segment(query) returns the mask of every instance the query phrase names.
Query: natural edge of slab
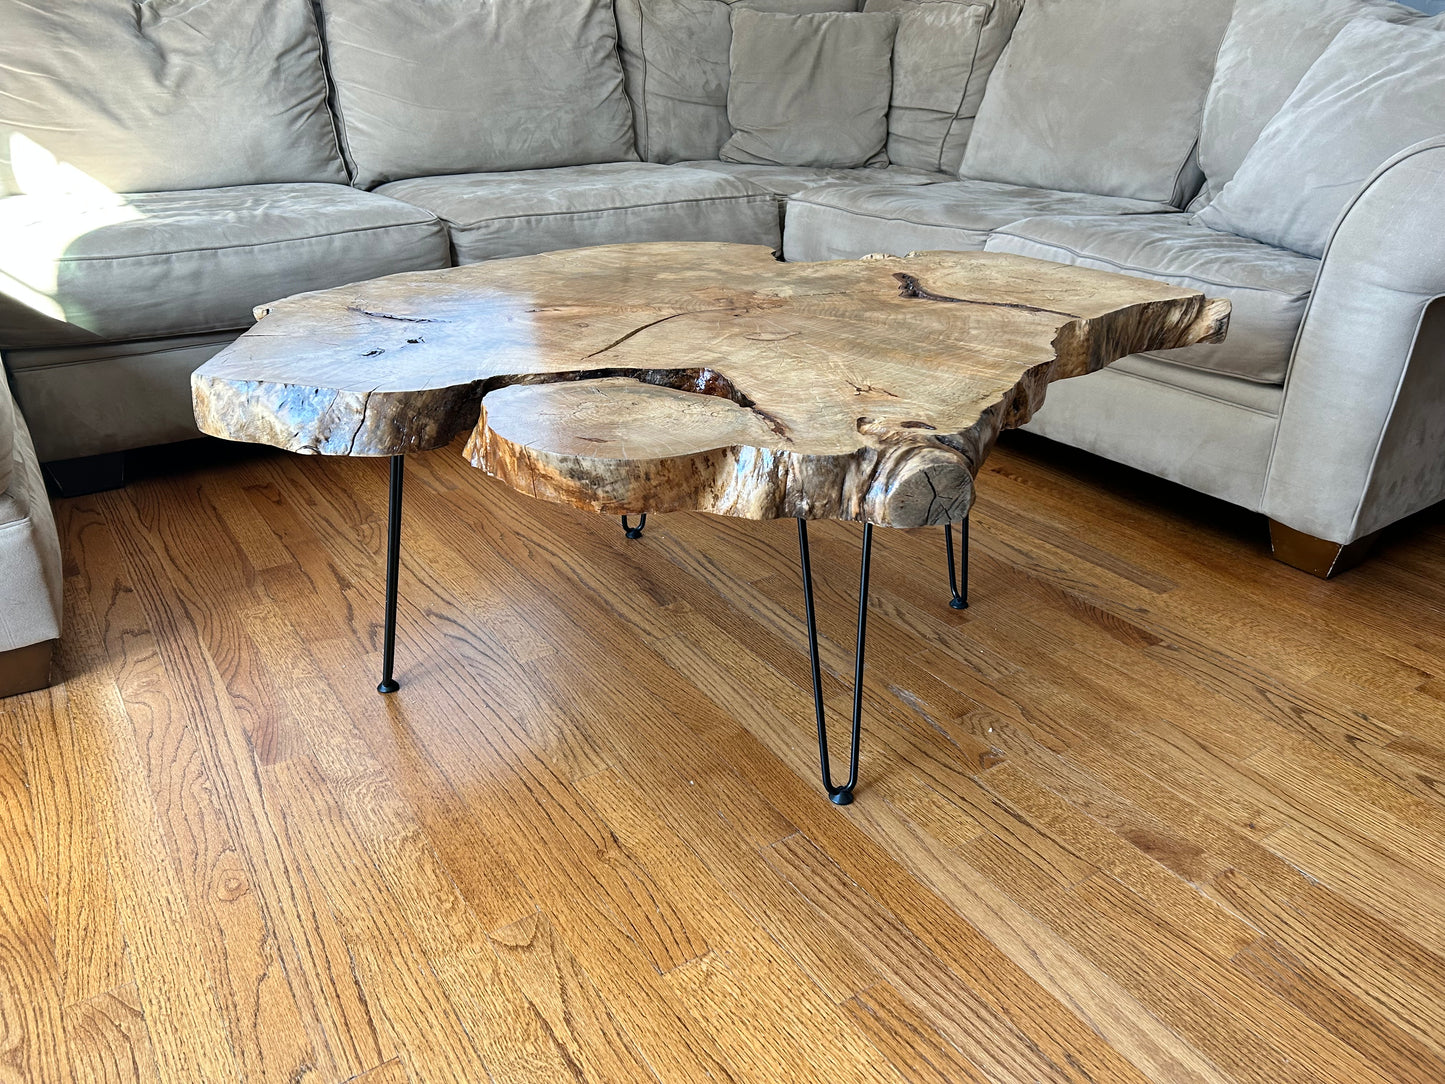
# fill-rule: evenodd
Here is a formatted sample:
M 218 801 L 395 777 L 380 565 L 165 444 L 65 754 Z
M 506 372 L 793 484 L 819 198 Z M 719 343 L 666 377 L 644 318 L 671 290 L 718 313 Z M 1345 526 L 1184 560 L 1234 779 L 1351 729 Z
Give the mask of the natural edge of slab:
M 1015 386 L 983 410 L 971 426 L 952 432 L 886 419 L 858 417 L 859 447 L 846 454 L 816 455 L 762 443 L 717 444 L 679 455 L 590 456 L 544 448 L 506 434 L 521 415 L 546 410 L 549 400 L 570 391 L 567 384 L 535 376 L 506 401 L 500 424 L 486 398 L 465 452 L 471 463 L 516 490 L 550 501 L 610 514 L 702 511 L 752 519 L 793 518 L 854 520 L 902 529 L 962 521 L 972 504 L 974 478 L 1003 429 L 1024 425 L 1043 403 L 1049 382 L 1089 374 L 1128 354 L 1223 340 L 1229 323 L 1229 302 L 1196 296 L 1145 302 L 1089 318 L 1075 318 L 1062 326 L 1053 340 L 1054 357 L 1024 370 Z M 663 382 L 660 369 L 649 374 L 650 383 L 667 383 L 681 394 L 727 395 L 727 380 Z M 635 404 L 627 402 L 640 431 L 651 425 L 665 431 L 669 419 L 665 404 L 653 417 L 636 417 Z

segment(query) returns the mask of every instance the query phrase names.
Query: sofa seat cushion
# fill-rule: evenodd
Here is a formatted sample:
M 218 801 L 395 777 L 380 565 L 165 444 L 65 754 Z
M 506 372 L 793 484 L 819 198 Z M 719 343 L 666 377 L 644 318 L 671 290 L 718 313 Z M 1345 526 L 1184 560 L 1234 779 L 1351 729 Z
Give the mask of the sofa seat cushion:
M 331 287 L 401 271 L 446 266 L 446 232 L 435 217 L 415 207 L 341 185 L 307 183 L 144 194 L 100 200 L 24 195 L 0 200 L 0 233 L 8 242 L 0 251 L 0 348 L 15 348 L 160 337 L 248 327 L 255 307 L 293 293 Z
M 708 171 L 640 162 L 626 162 L 523 171 L 414 179 L 387 184 L 377 191 L 435 213 L 449 228 L 454 259 L 459 264 L 600 244 L 665 241 L 718 241 L 778 245 L 779 235 L 775 196 L 742 180 Z
M 870 185 L 921 185 L 957 181 L 953 175 L 903 166 L 867 167 L 837 169 L 764 165 L 715 161 L 682 162 L 685 167 L 710 171 L 741 179 L 766 190 L 779 197 L 791 197 L 825 184 Z
M 1123 198 L 1036 189 L 995 182 L 959 181 L 921 186 L 888 185 L 876 186 L 833 184 L 819 186 L 790 200 L 783 251 L 788 260 L 813 260 L 854 258 L 873 253 L 905 254 L 910 251 L 945 250 L 981 250 L 992 231 L 1018 220 L 1043 215 L 1134 215 L 1176 212 L 1171 205 Z
M 1160 280 L 1231 300 L 1233 308 L 1229 332 L 1223 344 L 1194 346 L 1154 355 L 1172 364 L 1270 385 L 1283 384 L 1296 336 L 1319 268 L 1318 260 L 1241 237 L 1209 230 L 1186 215 L 1121 218 L 1075 217 L 1024 219 L 994 233 L 985 247 L 990 251 L 1006 252 Z

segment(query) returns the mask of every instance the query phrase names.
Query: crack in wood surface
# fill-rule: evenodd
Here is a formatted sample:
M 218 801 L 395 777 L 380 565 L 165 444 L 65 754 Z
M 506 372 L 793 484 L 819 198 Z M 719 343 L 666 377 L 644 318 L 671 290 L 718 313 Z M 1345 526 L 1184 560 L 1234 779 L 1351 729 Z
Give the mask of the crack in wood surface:
M 908 299 L 918 299 L 949 303 L 973 305 L 1050 315 L 1057 315 L 1077 319 L 1082 318 L 1075 313 L 1012 302 L 995 302 L 955 297 L 934 293 L 924 288 L 916 277 L 905 273 L 894 273 L 893 278 L 900 282 L 900 297 Z
M 750 518 L 839 518 L 903 527 L 955 521 L 968 512 L 976 473 L 1002 429 L 1024 424 L 1040 406 L 1051 380 L 1091 373 L 1124 355 L 1218 339 L 1227 324 L 1228 304 L 1180 287 L 999 253 L 937 253 L 876 260 L 786 264 L 755 246 L 692 243 L 609 246 L 400 275 L 266 305 L 263 331 L 243 336 L 192 375 L 197 420 L 204 432 L 312 453 L 387 456 L 440 447 L 470 429 L 466 454 L 475 465 L 524 493 L 605 512 L 703 510 Z M 424 338 L 408 324 L 436 324 Z

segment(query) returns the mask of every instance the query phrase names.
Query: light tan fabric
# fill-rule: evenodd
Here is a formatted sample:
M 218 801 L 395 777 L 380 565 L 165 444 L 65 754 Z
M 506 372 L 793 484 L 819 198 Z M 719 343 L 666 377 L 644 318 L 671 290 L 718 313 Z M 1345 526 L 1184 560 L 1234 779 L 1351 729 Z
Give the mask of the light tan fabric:
M 192 372 L 240 334 L 238 330 L 224 333 L 146 341 L 8 351 L 5 356 L 19 406 L 25 412 L 40 462 L 51 462 L 197 438 L 188 380 Z
M 617 31 L 610 0 L 428 0 L 424 3 L 389 0 L 320 0 L 344 143 L 357 185 L 366 189 L 391 180 L 422 176 L 543 168 L 583 163 L 635 160 L 631 114 L 617 52 Z
M 1334 225 L 1349 201 L 1385 160 L 1419 141 L 1445 132 L 1445 31 L 1419 26 L 1399 26 L 1367 17 L 1348 24 L 1310 69 L 1259 138 L 1231 180 L 1198 216 L 1203 224 L 1317 257 L 1323 253 Z
M 278 182 L 347 181 L 327 103 L 327 88 L 310 0 L 151 0 L 0 0 L 0 195 L 24 192 L 52 195 L 65 190 L 139 192 Z
M 640 162 L 587 165 L 547 170 L 417 179 L 389 184 L 378 192 L 426 209 L 442 218 L 450 232 L 454 261 L 459 264 L 600 244 L 673 241 L 714 241 L 777 245 L 779 238 L 774 197 L 742 180 L 680 166 Z
M 961 167 L 963 176 L 1050 189 L 1086 192 L 1184 205 L 1193 195 L 1187 183 L 1216 50 L 1232 8 L 1232 0 L 1109 0 L 1108 4 L 1067 0 L 1028 0 L 1008 47 L 988 84 Z
M 1258 395 L 1278 389 L 1176 367 L 1137 356 L 1088 376 L 1051 383 L 1044 404 L 1025 429 L 1252 510 L 1259 510 L 1266 482 L 1271 446 L 1279 422 L 1273 411 L 1235 402 L 1238 391 Z
M 4 473 L 7 481 L 0 491 L 0 651 L 7 651 L 54 639 L 60 635 L 62 575 L 61 553 L 53 517 L 30 438 L 23 417 L 12 408 L 9 389 L 0 373 L 0 448 L 8 447 Z
M 887 154 L 893 164 L 957 174 L 988 79 L 1008 42 L 1022 8 L 1022 0 L 867 0 L 864 11 L 895 11 L 901 20 L 894 47 L 892 100 L 889 107 Z
M 341 185 L 301 184 L 253 186 L 145 194 L 99 200 L 74 197 L 12 196 L 0 202 L 0 298 L 0 349 L 150 337 L 247 327 L 255 306 L 295 292 L 334 286 L 397 271 L 446 266 L 448 257 L 445 232 L 439 221 L 417 208 Z
M 858 10 L 858 0 L 616 0 L 621 59 L 626 73 L 627 91 L 633 106 L 637 149 L 644 160 L 667 163 L 714 158 L 731 133 L 726 114 L 731 36 L 730 11 L 737 8 L 790 13 Z
M 1161 355 L 1174 364 L 1271 385 L 1283 384 L 1296 335 L 1319 269 L 1318 260 L 1241 237 L 1215 232 L 1183 215 L 1033 218 L 1002 227 L 989 238 L 986 249 L 1155 279 L 1228 299 L 1233 304 L 1229 333 L 1224 343 L 1191 346 Z
M 1445 135 L 1420 143 L 1388 162 L 1356 197 L 1333 234 L 1296 348 L 1264 502 L 1266 513 L 1295 529 L 1344 544 L 1445 498 L 1445 305 Z
M 718 154 L 723 161 L 823 168 L 845 168 L 886 163 L 887 120 L 892 81 L 891 58 L 899 17 L 890 13 L 830 13 L 795 15 L 756 12 L 745 9 L 734 11 L 727 112 L 732 134 Z
M 1363 14 L 1401 24 L 1425 19 L 1423 13 L 1386 0 L 1241 0 L 1236 7 L 1220 46 L 1203 118 L 1199 152 L 1200 165 L 1207 180 L 1191 209 L 1202 207 L 1231 179 L 1264 128 L 1294 90 L 1301 78 L 1347 23 Z
M 894 165 L 845 169 L 825 169 L 809 167 L 795 167 L 712 161 L 679 163 L 686 168 L 705 170 L 740 179 L 780 197 L 791 197 L 824 185 L 840 184 L 861 186 L 900 185 L 914 186 L 954 181 L 950 174 Z
M 823 185 L 801 194 L 789 201 L 784 232 L 784 254 L 789 261 L 857 258 L 874 252 L 901 255 L 917 250 L 981 250 L 992 231 L 1019 220 L 1044 215 L 1124 215 L 1174 213 L 1177 209 L 1165 204 L 1069 192 L 1050 191 L 990 182 L 964 181 L 921 186 L 893 186 Z

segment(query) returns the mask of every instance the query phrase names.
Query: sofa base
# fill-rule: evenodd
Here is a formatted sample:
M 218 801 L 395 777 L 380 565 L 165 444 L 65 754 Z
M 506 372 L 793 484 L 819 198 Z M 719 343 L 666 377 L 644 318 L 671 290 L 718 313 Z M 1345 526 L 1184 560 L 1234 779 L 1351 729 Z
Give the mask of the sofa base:
M 0 698 L 18 695 L 42 689 L 51 684 L 51 672 L 55 641 L 50 640 L 20 648 L 0 652 Z
M 125 483 L 126 452 L 112 452 L 102 454 L 49 462 L 41 465 L 48 487 L 56 497 L 76 497 L 121 488 Z
M 1323 579 L 1328 579 L 1358 565 L 1365 559 L 1378 537 L 1376 532 L 1346 544 L 1337 543 L 1306 534 L 1271 519 L 1269 523 L 1272 552 L 1276 560 Z

